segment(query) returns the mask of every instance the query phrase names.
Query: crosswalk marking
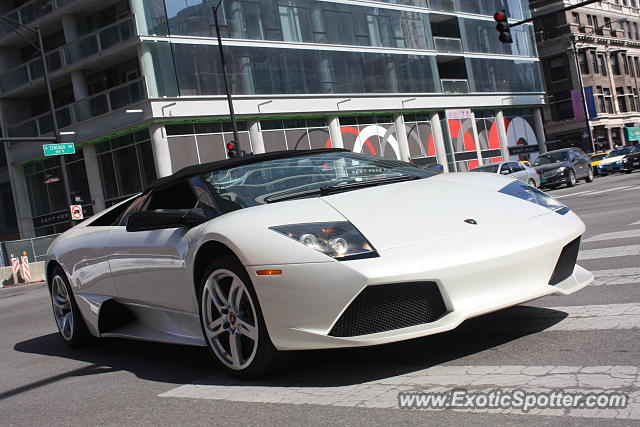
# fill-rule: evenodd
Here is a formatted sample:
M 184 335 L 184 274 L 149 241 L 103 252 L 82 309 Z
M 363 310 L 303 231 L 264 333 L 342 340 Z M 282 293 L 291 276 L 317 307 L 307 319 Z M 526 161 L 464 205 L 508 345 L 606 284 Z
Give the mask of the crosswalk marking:
M 626 185 L 624 186 L 623 186 L 611 188 L 604 190 L 590 192 L 588 195 L 595 195 L 602 194 L 614 191 L 617 191 L 633 187 L 634 186 Z
M 618 329 L 636 329 L 640 328 L 640 303 L 629 303 L 627 304 L 589 305 L 581 306 L 569 306 L 549 307 L 548 310 L 553 310 L 567 314 L 568 316 L 557 323 L 545 329 L 545 331 L 564 331 Z M 527 316 L 527 319 L 544 318 L 548 319 L 550 315 L 543 312 L 540 312 Z M 526 322 L 522 322 L 521 327 L 527 327 Z M 509 327 L 516 328 L 520 325 L 516 324 Z
M 625 256 L 640 255 L 640 245 L 626 245 L 628 246 L 611 247 L 607 248 L 595 249 L 591 249 L 581 250 L 578 256 L 578 260 L 586 260 L 608 258 Z
M 497 387 L 508 389 L 519 389 L 539 392 L 560 389 L 574 392 L 621 391 L 629 393 L 630 399 L 628 408 L 608 411 L 588 409 L 541 409 L 533 411 L 528 414 L 629 419 L 640 420 L 640 368 L 633 366 L 570 366 L 552 365 L 530 366 L 515 365 L 463 366 L 439 365 L 399 375 L 356 384 L 342 383 L 328 385 L 312 372 L 307 379 L 296 378 L 297 385 L 291 385 L 291 380 L 266 379 L 258 382 L 237 380 L 222 374 L 212 376 L 195 383 L 181 386 L 158 395 L 167 398 L 185 398 L 255 403 L 304 404 L 343 407 L 398 408 L 398 392 L 405 391 L 444 392 L 456 388 L 485 391 Z M 455 411 L 523 414 L 519 409 L 489 409 L 477 410 L 467 409 L 456 409 Z
M 629 230 L 614 232 L 605 233 L 583 240 L 583 242 L 591 242 L 607 240 L 620 239 L 627 238 L 640 237 L 640 229 L 635 230 Z
M 556 196 L 552 196 L 556 199 L 559 199 L 568 197 L 591 193 L 594 190 L 588 190 L 586 191 L 578 192 L 574 193 L 561 195 Z
M 640 284 L 640 268 L 620 268 L 622 269 L 602 270 L 592 271 L 595 277 L 594 282 L 589 286 L 613 285 Z
M 626 185 L 624 186 L 616 187 L 604 190 L 594 191 L 595 190 L 590 190 L 560 195 L 552 197 L 559 199 L 570 197 L 579 196 L 581 197 L 586 196 L 597 195 L 615 191 L 628 191 L 640 189 L 640 186 L 634 185 Z

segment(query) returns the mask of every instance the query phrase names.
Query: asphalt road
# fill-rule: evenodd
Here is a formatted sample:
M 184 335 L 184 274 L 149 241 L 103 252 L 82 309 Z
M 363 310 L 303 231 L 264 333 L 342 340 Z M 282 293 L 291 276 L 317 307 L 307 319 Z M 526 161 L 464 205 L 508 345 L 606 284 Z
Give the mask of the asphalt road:
M 456 330 L 436 336 L 373 348 L 306 352 L 286 372 L 259 381 L 235 382 L 218 371 L 204 349 L 105 338 L 93 346 L 75 352 L 66 348 L 57 335 L 47 291 L 42 284 L 0 290 L 0 425 L 168 425 L 217 424 L 222 425 L 419 424 L 460 425 L 466 423 L 494 425 L 517 423 L 536 425 L 627 425 L 640 423 L 640 172 L 631 174 L 597 178 L 594 183 L 550 191 L 583 218 L 588 228 L 584 236 L 579 263 L 597 275 L 594 284 L 571 296 L 550 296 L 513 308 L 467 321 Z M 546 390 L 559 388 L 586 391 L 622 391 L 630 394 L 631 406 L 622 410 L 538 409 L 525 414 L 521 411 L 419 410 L 398 409 L 397 396 L 399 390 L 447 391 L 458 386 L 471 390 L 488 388 Z

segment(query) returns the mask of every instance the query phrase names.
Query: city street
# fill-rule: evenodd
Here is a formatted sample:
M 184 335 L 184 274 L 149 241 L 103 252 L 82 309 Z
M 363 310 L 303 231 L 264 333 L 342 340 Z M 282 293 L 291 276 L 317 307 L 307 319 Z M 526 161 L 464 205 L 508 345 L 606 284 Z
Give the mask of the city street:
M 571 296 L 551 296 L 465 322 L 454 331 L 420 339 L 370 348 L 304 352 L 288 370 L 263 379 L 250 381 L 235 380 L 218 371 L 207 349 L 105 338 L 91 347 L 70 351 L 57 334 L 47 290 L 42 283 L 0 290 L 0 425 L 233 425 L 422 424 L 455 425 L 468 424 L 503 425 L 509 423 L 533 425 L 627 425 L 640 422 L 640 171 L 629 175 L 599 177 L 592 183 L 548 192 L 579 214 L 587 225 L 578 263 L 595 274 L 595 283 Z M 470 390 L 507 389 L 629 392 L 631 404 L 625 409 L 535 409 L 526 414 L 518 410 L 411 410 L 398 408 L 398 391 L 446 391 L 457 387 Z M 513 230 L 513 239 L 518 239 L 518 229 Z

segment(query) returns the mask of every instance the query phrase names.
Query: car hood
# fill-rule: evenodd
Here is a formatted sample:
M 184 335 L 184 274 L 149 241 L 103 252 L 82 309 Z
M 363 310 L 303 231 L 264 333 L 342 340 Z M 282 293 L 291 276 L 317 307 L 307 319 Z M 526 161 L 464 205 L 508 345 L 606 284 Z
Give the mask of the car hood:
M 535 167 L 536 171 L 541 174 L 545 172 L 569 166 L 569 162 L 558 162 L 560 163 L 555 163 L 536 166 Z
M 624 155 L 618 156 L 604 159 L 598 164 L 603 165 L 612 164 L 622 160 L 627 154 Z
M 367 188 L 323 197 L 322 200 L 330 205 L 353 224 L 378 250 L 382 249 L 412 244 L 500 226 L 513 222 L 549 213 L 552 211 L 535 204 L 497 192 L 502 188 L 515 180 L 494 174 L 460 173 L 436 176 L 426 179 Z M 476 225 L 464 221 L 468 219 L 476 220 Z

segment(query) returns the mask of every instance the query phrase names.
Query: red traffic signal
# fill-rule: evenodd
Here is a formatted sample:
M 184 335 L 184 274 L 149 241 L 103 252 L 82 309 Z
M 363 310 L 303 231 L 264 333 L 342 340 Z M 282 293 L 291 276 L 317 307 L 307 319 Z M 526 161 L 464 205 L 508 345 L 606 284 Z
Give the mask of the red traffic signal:
M 513 43 L 512 37 L 510 31 L 510 26 L 508 22 L 508 16 L 504 10 L 494 14 L 494 20 L 497 22 L 496 29 L 499 33 L 499 41 L 503 43 Z
M 234 158 L 239 156 L 237 145 L 235 141 L 231 141 L 226 144 L 227 152 L 229 158 Z

